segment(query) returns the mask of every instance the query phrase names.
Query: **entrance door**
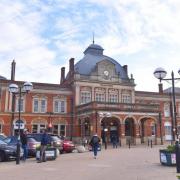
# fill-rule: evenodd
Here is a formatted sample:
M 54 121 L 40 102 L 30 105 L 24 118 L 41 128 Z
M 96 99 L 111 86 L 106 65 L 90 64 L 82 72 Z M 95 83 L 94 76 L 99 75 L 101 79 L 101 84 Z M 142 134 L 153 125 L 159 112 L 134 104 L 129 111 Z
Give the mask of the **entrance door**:
M 111 118 L 103 118 L 103 119 L 101 123 L 101 137 L 103 142 L 105 142 L 105 138 L 107 142 L 110 143 L 112 142 L 111 138 L 114 136 L 116 136 L 119 142 L 119 129 L 120 125 L 118 119 L 113 117 L 109 117 Z
M 125 120 L 125 134 L 127 142 L 128 144 L 129 142 L 129 140 L 131 144 L 134 144 L 134 137 L 135 129 L 134 120 L 131 118 L 129 118 Z

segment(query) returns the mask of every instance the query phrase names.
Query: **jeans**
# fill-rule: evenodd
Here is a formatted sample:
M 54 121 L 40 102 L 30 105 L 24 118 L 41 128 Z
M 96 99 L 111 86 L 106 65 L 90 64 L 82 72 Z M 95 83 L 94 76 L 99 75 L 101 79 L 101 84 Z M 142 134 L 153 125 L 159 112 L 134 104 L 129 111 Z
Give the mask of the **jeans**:
M 95 145 L 97 144 L 93 145 L 93 150 L 94 156 L 97 156 L 98 146 L 100 145 Z
M 27 160 L 28 154 L 27 144 L 23 144 L 25 145 L 22 145 L 23 153 L 23 159 L 25 162 L 26 158 Z
M 45 152 L 47 148 L 47 145 L 41 145 L 40 152 L 40 162 L 43 162 L 41 161 L 45 162 L 46 161 L 46 157 Z

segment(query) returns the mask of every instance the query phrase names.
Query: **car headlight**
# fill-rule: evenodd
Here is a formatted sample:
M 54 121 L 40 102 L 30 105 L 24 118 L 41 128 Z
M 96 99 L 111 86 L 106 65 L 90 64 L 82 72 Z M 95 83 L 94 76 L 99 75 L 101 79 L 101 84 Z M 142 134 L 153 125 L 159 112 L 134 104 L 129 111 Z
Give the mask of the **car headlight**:
M 6 152 L 13 152 L 13 150 L 5 149 Z

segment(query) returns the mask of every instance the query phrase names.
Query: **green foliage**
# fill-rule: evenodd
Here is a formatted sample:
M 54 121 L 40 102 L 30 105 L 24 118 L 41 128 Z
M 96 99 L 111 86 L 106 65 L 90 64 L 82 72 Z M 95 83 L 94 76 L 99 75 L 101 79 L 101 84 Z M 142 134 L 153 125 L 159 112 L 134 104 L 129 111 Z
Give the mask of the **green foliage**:
M 175 145 L 168 145 L 166 150 L 169 152 L 175 152 Z
M 36 151 L 40 150 L 41 148 L 41 146 L 37 146 L 39 147 L 36 147 Z M 47 149 L 51 148 L 52 146 L 48 144 L 47 147 Z

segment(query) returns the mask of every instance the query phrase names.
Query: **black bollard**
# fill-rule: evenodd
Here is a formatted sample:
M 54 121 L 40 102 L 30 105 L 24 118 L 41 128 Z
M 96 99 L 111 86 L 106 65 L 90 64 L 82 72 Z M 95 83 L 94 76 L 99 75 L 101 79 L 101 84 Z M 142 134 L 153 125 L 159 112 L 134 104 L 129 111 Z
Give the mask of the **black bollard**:
M 151 141 L 151 149 L 152 147 L 152 139 Z
M 128 142 L 129 146 L 129 150 L 130 148 L 130 138 Z
M 176 165 L 177 173 L 180 173 L 180 149 L 178 141 L 177 140 L 175 144 L 176 158 Z
M 107 148 L 107 144 L 106 139 L 104 143 L 105 143 L 105 151 Z
M 149 138 L 148 140 L 148 147 L 149 145 Z

